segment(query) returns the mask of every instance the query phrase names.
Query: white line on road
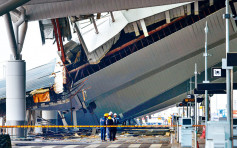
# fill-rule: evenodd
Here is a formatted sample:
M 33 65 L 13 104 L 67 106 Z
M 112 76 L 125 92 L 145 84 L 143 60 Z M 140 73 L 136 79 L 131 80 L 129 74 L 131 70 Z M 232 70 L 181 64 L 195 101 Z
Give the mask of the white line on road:
M 111 147 L 116 148 L 114 147 L 118 147 L 122 144 L 112 144 L 107 147 L 107 148 Z
M 43 146 L 40 148 L 56 148 L 58 146 L 56 145 L 53 145 L 49 146 Z
M 160 148 L 162 145 L 163 144 L 151 144 L 149 148 Z
M 75 148 L 79 146 L 77 145 L 66 145 L 68 146 L 63 146 L 63 148 Z M 62 146 L 61 144 L 60 146 Z
M 36 146 L 11 146 L 14 148 L 34 148 Z
M 90 145 L 84 148 L 95 148 L 101 145 L 99 144 L 94 144 Z
M 131 144 L 127 147 L 132 148 L 136 148 L 140 147 L 141 144 Z

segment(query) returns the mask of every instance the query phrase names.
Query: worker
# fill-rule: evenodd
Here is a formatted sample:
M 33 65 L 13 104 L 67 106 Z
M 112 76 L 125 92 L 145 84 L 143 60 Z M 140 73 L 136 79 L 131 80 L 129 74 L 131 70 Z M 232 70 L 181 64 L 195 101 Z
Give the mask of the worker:
M 112 119 L 113 112 L 111 110 L 108 114 L 107 119 L 108 120 L 109 115 Z M 107 140 L 110 140 L 109 135 L 109 131 L 107 126 L 106 134 L 107 132 Z
M 110 141 L 114 141 L 112 137 L 113 137 L 112 127 L 107 127 L 108 131 L 108 136 Z M 106 125 L 108 126 L 111 125 L 109 126 L 113 125 L 113 121 L 111 116 L 109 115 L 108 119 L 106 121 Z
M 119 118 L 118 118 L 116 113 L 114 113 L 113 124 L 114 125 L 118 125 L 119 124 L 119 120 L 118 122 Z M 117 127 L 113 127 L 113 141 L 116 140 Z
M 106 134 L 106 127 L 100 127 L 101 133 L 101 138 L 102 142 L 107 141 L 105 140 Z M 101 126 L 105 126 L 106 125 L 106 121 L 108 114 L 106 113 L 103 115 L 105 116 L 100 119 L 100 124 Z

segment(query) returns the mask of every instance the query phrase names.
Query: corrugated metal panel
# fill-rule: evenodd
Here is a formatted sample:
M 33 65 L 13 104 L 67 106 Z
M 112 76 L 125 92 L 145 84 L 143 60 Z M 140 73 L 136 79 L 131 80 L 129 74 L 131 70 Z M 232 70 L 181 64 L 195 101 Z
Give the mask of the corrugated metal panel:
M 204 42 L 204 33 L 203 29 L 205 25 L 206 20 L 208 20 L 210 32 L 209 36 L 210 40 L 207 42 L 214 47 L 224 43 L 223 40 L 225 36 L 223 31 L 222 35 L 214 33 L 222 26 L 225 26 L 224 22 L 214 25 L 210 24 L 214 22 L 209 21 L 213 17 L 222 18 L 224 11 L 222 8 L 222 10 L 208 17 L 165 38 L 151 45 L 140 51 L 134 53 L 94 74 L 90 75 L 87 81 L 87 85 L 93 88 L 87 91 L 88 99 L 96 100 L 97 105 L 104 101 L 108 104 L 115 104 L 120 107 L 112 108 L 105 106 L 104 109 L 113 109 L 116 111 L 124 112 L 144 102 L 177 85 L 193 75 L 193 70 L 188 72 L 188 69 L 193 69 L 194 61 L 202 61 L 202 54 Z M 214 56 L 210 58 L 210 66 L 220 61 L 224 54 L 222 47 L 218 54 L 216 48 Z M 199 58 L 192 61 L 187 60 L 187 59 L 199 54 Z M 100 109 L 103 111 L 105 110 L 101 108 L 96 110 L 100 113 Z M 173 47 L 168 45 L 173 42 Z M 233 34 L 233 28 L 229 31 Z M 122 103 L 118 105 L 118 99 Z M 100 85 L 102 81 L 104 85 Z M 203 67 L 199 66 L 202 70 Z
M 54 84 L 54 79 L 53 77 L 49 77 L 54 71 L 55 66 L 56 62 L 56 60 L 54 60 L 49 63 L 35 68 L 27 71 L 26 74 L 26 91 L 28 92 L 32 90 L 41 88 L 50 87 Z M 6 80 L 1 80 L 0 83 L 0 98 L 5 98 L 6 94 Z
M 187 85 L 189 81 L 188 79 L 185 83 L 184 81 L 185 87 L 183 92 L 184 92 L 186 93 L 179 92 L 180 95 L 176 95 L 178 96 L 171 98 L 173 99 L 168 99 L 162 102 L 163 101 L 159 101 L 163 103 L 160 103 L 156 104 L 158 105 L 154 105 L 141 112 L 136 112 L 135 114 L 131 114 L 136 117 L 142 115 L 149 113 L 150 114 L 155 113 L 159 110 L 165 108 L 166 106 L 173 105 L 175 103 L 183 101 L 184 97 L 185 98 L 187 94 L 185 91 L 186 91 L 186 85 Z M 215 80 L 211 82 L 216 83 L 226 82 L 224 78 L 217 78 L 219 79 L 214 78 Z M 201 83 L 200 77 L 204 79 L 205 74 L 204 73 L 203 71 L 201 74 L 201 75 L 197 76 L 199 77 L 199 82 L 197 83 Z M 161 94 L 163 95 L 157 96 L 160 97 L 164 97 L 165 94 Z M 237 72 L 234 72 L 234 76 L 237 76 Z M 165 93 L 170 93 L 173 91 L 168 91 Z M 220 63 L 216 65 L 220 65 L 218 67 L 222 64 Z M 175 86 L 174 88 L 171 89 L 176 89 L 176 88 Z M 177 87 L 181 87 L 182 86 L 177 86 Z M 177 88 L 177 90 L 180 89 L 178 88 Z M 213 79 L 212 77 L 211 79 Z M 210 69 L 209 70 L 210 72 Z
M 131 10 L 122 11 L 114 12 L 113 14 L 116 21 L 112 23 L 111 17 L 107 17 L 97 20 L 96 22 L 99 33 L 95 34 L 93 23 L 86 27 L 80 29 L 85 42 L 87 48 L 86 53 L 88 60 L 90 64 L 96 64 L 100 62 L 100 61 L 110 49 L 117 41 L 119 39 L 121 30 L 124 28 L 125 32 L 130 32 L 134 31 L 134 30 L 131 23 L 132 22 L 146 18 L 145 20 L 147 26 L 157 22 L 165 19 L 165 17 L 164 12 L 171 9 L 180 9 L 179 7 L 190 3 L 179 3 L 181 4 L 176 4 L 165 6 L 159 6 L 155 7 L 143 8 Z M 137 23 L 141 31 L 141 23 Z M 185 15 L 180 13 L 179 16 L 183 15 Z M 75 40 L 78 42 L 78 39 Z M 153 19 L 156 18 L 155 20 Z
M 180 3 L 182 4 L 177 4 L 166 7 L 164 5 L 162 8 L 162 6 L 147 8 L 142 8 L 146 10 L 151 10 L 152 12 L 152 8 L 156 10 L 153 10 L 158 12 L 154 13 L 153 14 L 152 16 L 148 16 L 144 18 L 145 24 L 148 26 L 152 24 L 156 23 L 165 19 L 166 19 L 165 15 L 165 11 L 170 11 L 170 19 L 171 19 L 185 15 L 178 10 L 182 9 L 183 11 L 183 7 L 188 4 L 191 4 L 189 3 Z M 132 22 L 136 21 L 136 17 L 135 19 L 128 18 L 134 16 L 135 14 L 131 15 L 132 14 L 126 14 L 127 11 L 121 11 L 123 12 L 125 17 L 127 17 L 130 23 L 124 28 L 125 32 L 125 33 L 130 32 L 134 32 L 134 30 L 133 26 L 131 22 Z M 141 25 L 142 24 L 138 23 L 139 29 L 142 30 Z M 138 11 L 136 14 L 141 14 L 143 13 L 139 13 L 139 9 L 135 9 Z M 155 9 L 160 9 L 159 11 Z M 175 14 L 175 15 L 173 14 L 174 12 Z M 135 11 L 134 9 L 133 11 Z
M 31 0 L 29 3 L 25 4 L 25 7 L 30 20 L 37 20 L 53 18 L 58 18 L 70 16 L 74 16 L 90 14 L 102 12 L 107 12 L 114 11 L 131 9 L 148 7 L 165 5 L 177 3 L 187 2 L 191 2 L 194 0 L 158 0 L 160 1 L 152 0 L 112 0 L 114 1 L 108 0 L 72 0 L 68 1 L 64 0 Z M 1 0 L 4 1 L 6 0 Z

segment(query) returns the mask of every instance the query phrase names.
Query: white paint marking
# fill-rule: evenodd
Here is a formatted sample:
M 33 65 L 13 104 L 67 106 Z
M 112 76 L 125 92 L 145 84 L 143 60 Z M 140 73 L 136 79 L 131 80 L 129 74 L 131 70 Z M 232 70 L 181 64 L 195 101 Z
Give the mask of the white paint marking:
M 162 145 L 163 144 L 151 144 L 149 148 L 160 148 Z
M 132 148 L 139 148 L 141 144 L 131 144 L 127 147 Z
M 122 144 L 112 144 L 110 145 L 106 148 L 112 147 L 113 148 L 118 147 Z
M 99 144 L 94 144 L 90 145 L 84 148 L 95 148 L 101 145 Z
M 64 148 L 75 148 L 79 146 L 77 145 L 68 145 L 66 146 L 62 147 Z
M 14 148 L 34 148 L 36 146 L 11 146 Z
M 53 148 L 58 146 L 56 145 L 53 145 L 49 146 L 44 146 L 41 148 Z

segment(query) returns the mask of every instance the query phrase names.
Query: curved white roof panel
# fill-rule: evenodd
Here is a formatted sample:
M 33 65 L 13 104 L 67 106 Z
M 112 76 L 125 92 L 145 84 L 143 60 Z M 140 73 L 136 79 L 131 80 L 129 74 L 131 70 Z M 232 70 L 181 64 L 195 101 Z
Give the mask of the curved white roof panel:
M 115 36 L 128 24 L 132 22 L 146 18 L 160 13 L 164 13 L 166 11 L 186 5 L 190 3 L 192 2 L 185 2 L 187 3 L 182 3 L 169 5 L 152 7 L 146 8 L 142 8 L 130 10 L 119 11 L 113 12 L 114 17 L 116 22 L 112 22 L 111 16 L 100 20 L 95 21 L 98 28 L 99 33 L 97 34 L 96 35 L 95 30 L 93 24 L 90 25 L 81 30 L 83 37 L 87 47 L 89 53 L 92 52 L 104 44 Z
M 119 12 L 114 12 L 114 17 L 116 21 L 114 22 L 113 23 L 110 17 L 108 17 L 105 19 L 99 20 L 96 22 L 99 32 L 97 35 L 95 32 L 95 28 L 94 30 L 93 24 L 89 27 L 81 31 L 89 53 L 101 46 L 112 38 L 120 32 L 128 23 L 127 19 L 126 19 L 122 13 L 123 12 L 117 11 Z

